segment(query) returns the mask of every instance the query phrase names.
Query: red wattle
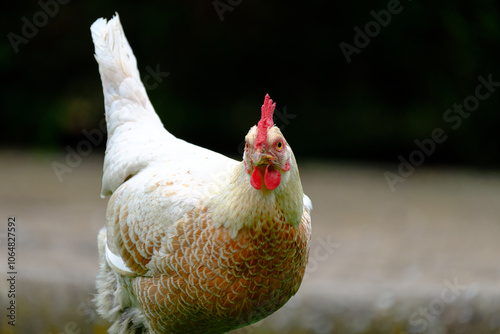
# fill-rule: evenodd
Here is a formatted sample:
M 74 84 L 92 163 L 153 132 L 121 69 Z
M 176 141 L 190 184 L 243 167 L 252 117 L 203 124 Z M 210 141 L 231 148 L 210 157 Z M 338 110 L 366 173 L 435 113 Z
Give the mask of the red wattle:
M 279 170 L 276 169 L 272 166 L 270 165 L 266 167 L 264 178 L 264 183 L 267 189 L 272 190 L 278 187 L 280 183 L 281 179 L 281 175 Z
M 258 190 L 261 189 L 261 183 L 262 185 L 261 178 L 261 174 L 258 168 L 254 168 L 254 170 L 252 173 L 250 182 L 253 187 Z

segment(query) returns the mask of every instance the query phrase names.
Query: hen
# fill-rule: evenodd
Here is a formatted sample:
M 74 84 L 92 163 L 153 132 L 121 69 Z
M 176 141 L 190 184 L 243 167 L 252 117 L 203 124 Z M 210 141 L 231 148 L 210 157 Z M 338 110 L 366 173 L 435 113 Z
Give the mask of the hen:
M 100 270 L 97 280 L 96 304 L 101 315 L 113 323 L 108 333 L 222 333 L 251 324 L 275 312 L 299 289 L 307 262 L 311 229 L 310 222 L 311 201 L 303 193 L 296 161 L 290 147 L 278 127 L 273 125 L 274 102 L 266 95 L 261 111 L 261 120 L 246 134 L 243 161 L 239 162 L 214 152 L 183 141 L 166 131 L 151 104 L 141 82 L 134 55 L 124 35 L 117 13 L 109 22 L 101 18 L 92 25 L 91 31 L 104 92 L 108 139 L 103 171 L 102 196 L 112 195 L 107 206 L 106 225 L 98 235 Z

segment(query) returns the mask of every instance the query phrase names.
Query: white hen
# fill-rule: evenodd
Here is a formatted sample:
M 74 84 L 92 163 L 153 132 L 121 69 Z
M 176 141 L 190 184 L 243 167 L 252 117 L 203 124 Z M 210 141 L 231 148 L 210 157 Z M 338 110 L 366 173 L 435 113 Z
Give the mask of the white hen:
M 309 246 L 311 201 L 303 194 L 296 162 L 292 150 L 272 120 L 275 104 L 266 96 L 258 126 L 252 127 L 246 137 L 246 145 L 243 161 L 239 162 L 214 152 L 180 140 L 166 131 L 150 103 L 138 72 L 134 55 L 124 35 L 117 15 L 108 22 L 100 18 L 92 25 L 91 30 L 104 91 L 108 138 L 104 166 L 102 196 L 112 195 L 108 204 L 106 226 L 99 234 L 100 273 L 97 279 L 98 292 L 96 299 L 99 313 L 112 322 L 109 333 L 221 333 L 253 323 L 276 311 L 298 290 L 306 266 Z

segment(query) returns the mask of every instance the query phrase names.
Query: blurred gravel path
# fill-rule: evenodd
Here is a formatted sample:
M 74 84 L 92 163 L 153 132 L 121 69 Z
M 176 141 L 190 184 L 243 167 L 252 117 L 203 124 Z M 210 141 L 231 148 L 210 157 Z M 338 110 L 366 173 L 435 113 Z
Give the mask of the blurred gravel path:
M 233 333 L 500 333 L 500 173 L 420 168 L 403 183 L 397 184 L 395 192 L 391 192 L 383 175 L 385 169 L 380 167 L 325 163 L 301 163 L 300 167 L 304 190 L 313 200 L 313 242 L 307 275 L 298 294 L 281 310 L 264 321 Z M 16 216 L 18 229 L 17 323 L 15 328 L 7 325 L 5 311 L 1 312 L 0 333 L 105 333 L 106 323 L 97 317 L 91 302 L 97 268 L 96 236 L 104 221 L 107 200 L 99 198 L 103 156 L 97 155 L 87 157 L 59 182 L 51 166 L 53 161 L 65 164 L 65 156 L 50 156 L 13 152 L 0 152 L 0 269 L 0 306 L 4 311 L 7 300 L 5 232 L 8 216 Z

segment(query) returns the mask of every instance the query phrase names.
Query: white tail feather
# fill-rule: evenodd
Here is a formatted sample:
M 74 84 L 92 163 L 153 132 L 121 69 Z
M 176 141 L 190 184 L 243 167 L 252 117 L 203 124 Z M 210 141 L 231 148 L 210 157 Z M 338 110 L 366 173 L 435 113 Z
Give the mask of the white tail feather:
M 137 67 L 136 59 L 124 34 L 119 18 L 117 13 L 108 23 L 104 18 L 97 19 L 91 27 L 92 36 L 95 46 L 95 57 L 99 65 L 99 69 L 103 83 L 103 86 L 108 94 L 105 96 L 106 102 L 108 108 L 114 100 L 112 98 L 119 98 L 119 84 L 123 82 L 126 78 L 131 78 L 140 82 L 140 76 Z
M 126 38 L 117 13 L 109 22 L 102 18 L 95 21 L 91 28 L 92 37 L 95 47 L 95 57 L 99 65 L 99 70 L 103 86 L 108 137 L 106 154 L 104 163 L 103 180 L 101 196 L 107 196 L 114 192 L 126 179 L 135 174 L 148 165 L 162 151 L 159 146 L 175 137 L 166 131 L 151 104 L 141 80 L 134 54 Z

